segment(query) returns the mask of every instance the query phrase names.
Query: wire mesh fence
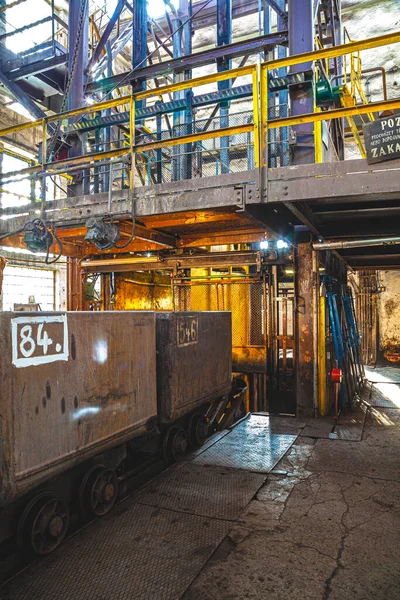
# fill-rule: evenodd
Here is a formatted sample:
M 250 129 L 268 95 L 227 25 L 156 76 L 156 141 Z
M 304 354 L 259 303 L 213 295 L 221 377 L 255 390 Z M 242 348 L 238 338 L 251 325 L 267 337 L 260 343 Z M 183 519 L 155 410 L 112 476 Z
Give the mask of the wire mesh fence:
M 135 176 L 138 185 L 147 185 L 194 178 L 211 176 L 248 170 L 254 168 L 254 134 L 250 132 L 202 140 L 136 153 L 136 171 Z M 214 116 L 200 119 L 193 118 L 189 123 L 180 122 L 180 117 L 172 117 L 173 122 L 169 128 L 152 132 L 145 131 L 136 137 L 136 145 L 157 141 L 166 141 L 193 134 L 199 134 L 212 131 L 216 131 L 226 127 L 233 127 L 253 122 L 253 111 L 244 111 L 240 113 Z
M 181 311 L 231 311 L 232 317 L 232 341 L 233 347 L 254 347 L 266 346 L 267 335 L 266 326 L 266 311 L 265 282 L 246 280 L 242 281 L 173 283 L 174 310 Z

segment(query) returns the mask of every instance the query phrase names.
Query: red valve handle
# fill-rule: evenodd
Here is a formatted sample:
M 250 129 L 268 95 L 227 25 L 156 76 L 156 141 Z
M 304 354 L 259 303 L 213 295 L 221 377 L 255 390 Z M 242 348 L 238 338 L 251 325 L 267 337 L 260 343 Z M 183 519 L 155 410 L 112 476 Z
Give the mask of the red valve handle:
M 342 379 L 342 373 L 341 369 L 337 368 L 333 368 L 331 374 L 331 378 L 333 383 L 341 383 Z

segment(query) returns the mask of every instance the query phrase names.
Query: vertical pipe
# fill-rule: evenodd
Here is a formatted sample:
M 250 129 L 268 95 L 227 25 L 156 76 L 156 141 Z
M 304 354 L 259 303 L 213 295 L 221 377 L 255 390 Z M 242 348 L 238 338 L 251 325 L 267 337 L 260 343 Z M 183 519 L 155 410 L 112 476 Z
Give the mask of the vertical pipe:
M 112 51 L 110 42 L 106 42 L 107 62 L 107 77 L 112 77 Z M 111 150 L 111 127 L 109 126 L 103 130 L 104 142 L 104 147 L 106 151 Z M 110 165 L 110 170 L 107 169 L 107 165 L 104 169 L 104 183 L 103 187 L 105 191 L 109 190 L 110 186 L 110 171 L 113 165 Z M 111 108 L 104 111 L 104 116 L 111 116 Z
M 217 10 L 217 45 L 222 46 L 232 43 L 232 0 L 217 0 L 216 6 Z M 220 138 L 220 151 L 221 173 L 229 173 L 230 170 L 229 165 L 229 136 Z M 220 103 L 220 128 L 229 127 L 229 103 Z M 225 58 L 217 59 L 218 72 L 226 71 L 231 68 L 231 61 Z M 218 83 L 218 87 L 219 91 L 229 89 L 231 83 L 229 79 Z
M 280 130 L 281 166 L 285 166 L 289 165 L 289 148 L 288 144 L 289 132 L 289 127 L 284 127 Z M 288 90 L 281 90 L 278 94 L 280 111 L 280 116 L 285 117 L 289 115 L 288 108 Z M 286 29 L 287 25 L 287 21 L 280 15 L 277 16 L 277 27 L 278 31 L 282 31 Z M 287 49 L 283 46 L 278 46 L 278 58 L 285 58 L 287 55 Z M 278 77 L 285 77 L 287 74 L 287 67 L 278 68 Z M 277 0 L 278 5 L 284 12 L 286 7 L 286 0 Z
M 85 77 L 84 73 L 88 62 L 88 0 L 82 0 L 87 3 L 84 15 L 84 20 L 79 48 L 76 51 L 76 62 L 73 81 L 68 98 L 68 110 L 72 110 L 84 106 L 84 93 Z M 69 48 L 68 59 L 68 69 L 71 70 L 72 62 L 75 48 L 74 47 L 77 39 L 79 26 L 78 19 L 80 11 L 81 0 L 75 0 L 70 0 L 69 7 L 69 37 L 68 44 Z
M 54 0 L 51 0 L 51 15 L 52 19 L 51 23 L 52 31 L 52 51 L 54 57 L 55 55 L 55 11 Z
M 99 181 L 100 183 L 99 174 L 99 167 L 95 167 L 94 170 L 94 188 L 93 186 L 94 193 L 98 193 L 100 190 Z M 95 137 L 95 144 L 96 151 L 97 153 L 100 149 L 100 143 L 101 139 L 100 132 L 99 128 L 96 128 L 94 133 Z
M 173 20 L 173 31 L 175 32 L 173 36 L 173 58 L 180 58 L 182 55 L 182 37 L 181 20 L 178 18 Z M 181 179 L 181 167 L 182 161 L 180 155 L 180 146 L 173 146 L 171 152 L 172 156 L 171 175 L 172 180 L 176 181 Z M 176 110 L 173 115 L 173 137 L 181 135 L 180 126 L 182 118 L 182 113 Z M 174 82 L 182 81 L 182 74 L 174 74 Z M 173 97 L 174 100 L 178 100 L 182 97 L 180 92 L 174 92 Z
M 70 0 L 69 8 L 68 51 L 68 69 L 71 74 L 73 60 L 75 60 L 74 75 L 70 91 L 68 97 L 68 110 L 72 110 L 84 106 L 84 98 L 85 72 L 88 61 L 88 31 L 89 27 L 88 0 L 83 0 L 85 3 L 85 8 L 82 28 L 80 28 L 79 20 L 81 1 L 82 0 Z M 69 157 L 72 158 L 83 154 L 84 150 L 81 138 L 76 135 L 71 141 L 72 146 L 69 151 Z M 71 187 L 74 195 L 81 195 L 84 189 L 83 182 L 84 171 L 78 174 L 74 179 L 74 183 Z M 79 48 L 75 46 L 80 29 L 81 33 Z
M 160 111 L 162 104 L 159 100 L 154 105 L 158 108 L 156 115 L 156 136 L 158 141 L 162 139 L 162 115 Z M 162 149 L 160 148 L 155 151 L 156 157 L 156 179 L 157 183 L 162 183 Z
M 134 8 L 132 23 L 133 30 L 132 41 L 132 70 L 146 65 L 147 49 L 147 0 L 136 0 Z M 134 79 L 132 83 L 134 93 L 146 89 L 146 83 L 145 79 Z
M 313 287 L 313 294 L 314 298 L 313 305 L 313 407 L 314 417 L 318 415 L 319 398 L 318 367 L 319 332 L 318 330 L 319 304 L 319 283 L 318 256 L 318 252 L 313 250 L 312 253 Z
M 250 152 L 251 148 L 249 143 L 248 152 L 248 161 L 250 162 L 249 169 L 258 168 L 260 164 L 260 130 L 259 126 L 260 122 L 259 113 L 259 94 L 258 83 L 260 79 L 259 72 L 259 66 L 253 69 L 252 78 L 252 91 L 253 113 L 253 122 L 254 126 L 253 137 L 254 135 L 253 144 L 253 153 Z
M 147 51 L 147 0 L 135 0 L 132 24 L 132 69 L 146 65 Z M 136 79 L 132 81 L 132 92 L 135 93 L 146 89 L 146 79 Z M 132 104 L 139 109 L 145 106 L 145 99 Z M 132 173 L 131 180 L 133 183 L 134 175 L 134 162 L 135 156 L 132 151 Z M 133 120 L 133 129 L 135 129 L 136 123 L 135 115 L 130 115 Z M 131 131 L 131 137 L 135 133 Z
M 320 416 L 325 416 L 327 411 L 326 400 L 326 383 L 327 385 L 326 376 L 327 378 L 326 369 L 326 312 L 325 297 L 320 295 L 319 302 L 318 335 L 318 377 L 319 399 L 319 408 Z
M 312 51 L 314 46 L 314 23 L 313 0 L 304 0 L 300 2 L 297 0 L 288 0 L 289 30 L 289 54 L 293 55 Z M 314 134 L 313 123 L 309 124 L 303 124 L 295 126 L 294 130 L 296 134 L 297 142 L 293 149 L 293 155 L 292 164 L 301 164 L 314 163 Z M 289 92 L 291 103 L 291 114 L 295 115 L 307 113 L 313 113 L 314 106 L 313 89 L 312 82 L 297 84 L 289 86 Z M 313 63 L 303 63 L 292 67 L 293 73 L 311 70 Z
M 5 35 L 6 33 L 6 10 L 2 10 L 2 12 L 0 12 L 0 35 Z M 7 0 L 0 0 L 0 8 L 4 8 L 7 4 Z M 2 46 L 6 46 L 6 38 L 3 38 L 0 42 L 0 47 Z

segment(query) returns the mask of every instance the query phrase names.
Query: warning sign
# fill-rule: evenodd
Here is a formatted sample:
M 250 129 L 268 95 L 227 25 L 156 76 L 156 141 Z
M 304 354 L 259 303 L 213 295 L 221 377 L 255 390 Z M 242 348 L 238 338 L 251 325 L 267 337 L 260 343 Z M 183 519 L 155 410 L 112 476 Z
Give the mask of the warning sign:
M 389 116 L 364 125 L 364 137 L 368 163 L 371 164 L 393 159 L 400 158 L 400 114 Z

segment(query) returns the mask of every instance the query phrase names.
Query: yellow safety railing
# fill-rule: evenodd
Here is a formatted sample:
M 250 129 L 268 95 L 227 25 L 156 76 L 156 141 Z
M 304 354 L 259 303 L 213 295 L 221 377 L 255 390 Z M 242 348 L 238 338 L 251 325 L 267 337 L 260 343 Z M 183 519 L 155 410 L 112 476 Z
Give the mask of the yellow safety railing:
M 400 109 L 400 99 L 397 99 L 367 103 L 365 96 L 362 103 L 324 111 L 314 110 L 316 112 L 268 120 L 268 105 L 262 101 L 260 118 L 261 124 L 260 153 L 260 167 L 268 167 L 268 132 L 272 129 L 287 127 L 308 123 L 313 123 L 317 124 L 327 120 L 344 118 L 351 119 L 357 116 L 368 115 L 385 110 L 393 110 Z M 400 32 L 394 32 L 366 40 L 354 41 L 326 49 L 321 49 L 306 53 L 271 61 L 261 64 L 260 98 L 268 98 L 268 80 L 269 72 L 278 68 L 289 67 L 301 64 L 307 64 L 356 53 L 362 51 L 400 42 Z M 317 152 L 320 147 L 320 131 L 317 126 L 314 131 L 314 137 L 318 134 L 315 145 Z M 316 162 L 320 162 L 320 156 L 316 155 Z
M 15 172 L 3 173 L 2 178 L 34 174 L 61 175 L 66 173 L 70 169 L 78 166 L 84 169 L 96 167 L 96 161 L 121 158 L 131 153 L 131 186 L 133 186 L 133 175 L 135 160 L 135 154 L 189 143 L 239 134 L 254 132 L 254 148 L 255 166 L 258 167 L 259 147 L 259 106 L 257 65 L 250 65 L 228 71 L 203 76 L 153 89 L 148 89 L 133 95 L 128 95 L 54 115 L 41 119 L 18 125 L 13 126 L 0 130 L 0 139 L 15 133 L 39 127 L 42 131 L 42 158 L 41 163 Z M 209 84 L 250 75 L 252 84 L 253 122 L 206 131 L 199 132 L 163 140 L 156 140 L 139 144 L 135 143 L 135 106 L 138 101 L 154 98 L 159 98 L 161 94 L 170 94 Z M 79 117 L 94 115 L 101 111 L 120 107 L 128 108 L 130 113 L 129 134 L 129 145 L 51 162 L 46 161 L 49 125 L 58 121 L 67 124 Z
M 150 151 L 212 139 L 247 133 L 253 133 L 254 155 L 255 168 L 268 166 L 268 132 L 274 129 L 308 123 L 316 124 L 314 130 L 316 154 L 316 162 L 322 161 L 321 125 L 322 121 L 344 118 L 352 119 L 356 116 L 372 114 L 377 111 L 400 108 L 400 99 L 367 103 L 365 96 L 360 96 L 362 103 L 322 111 L 314 106 L 314 111 L 310 113 L 269 119 L 268 110 L 268 100 L 269 96 L 268 83 L 269 73 L 283 67 L 290 67 L 302 64 L 307 70 L 316 61 L 327 61 L 332 58 L 349 55 L 354 56 L 361 51 L 400 42 L 400 31 L 365 40 L 354 41 L 327 49 L 323 48 L 310 52 L 266 62 L 259 65 L 250 65 L 223 72 L 211 74 L 108 100 L 31 122 L 13 126 L 0 130 L 0 139 L 15 133 L 39 127 L 42 131 L 42 159 L 40 163 L 13 173 L 2 173 L 1 180 L 11 177 L 36 174 L 43 177 L 54 174 L 63 175 L 80 166 L 82 170 L 96 168 L 96 161 L 116 160 L 130 154 L 130 187 L 134 188 L 134 172 L 136 155 Z M 250 77 L 252 86 L 252 122 L 182 135 L 165 139 L 156 139 L 142 143 L 137 143 L 135 131 L 135 105 L 142 100 L 162 98 L 163 94 L 170 94 L 218 82 L 235 79 L 241 77 Z M 121 108 L 130 111 L 129 132 L 121 147 L 116 147 L 71 158 L 50 162 L 46 160 L 46 150 L 49 134 L 49 125 L 58 121 L 67 126 L 75 119 L 97 114 L 102 110 Z M 351 84 L 357 92 L 360 80 L 359 67 L 354 63 L 354 72 Z

